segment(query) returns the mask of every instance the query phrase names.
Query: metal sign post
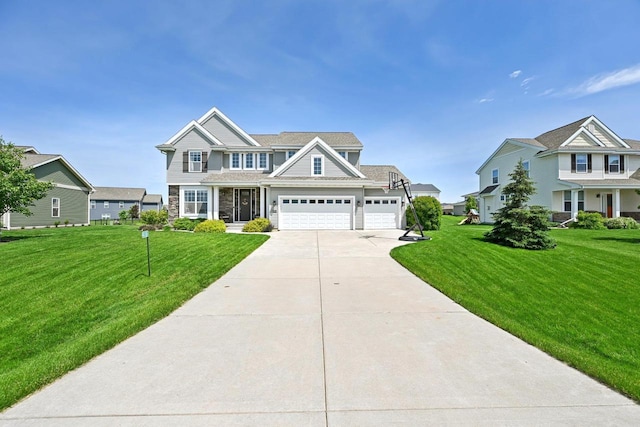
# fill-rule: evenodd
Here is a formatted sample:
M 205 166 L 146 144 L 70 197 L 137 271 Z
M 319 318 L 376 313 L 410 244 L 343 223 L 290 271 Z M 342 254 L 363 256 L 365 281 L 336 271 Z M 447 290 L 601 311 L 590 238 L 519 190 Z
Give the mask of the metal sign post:
M 147 230 L 143 231 L 142 232 L 142 238 L 145 239 L 146 239 L 147 255 L 148 267 L 148 275 L 150 278 L 151 273 L 150 264 L 150 255 L 149 236 L 149 231 L 145 231 Z

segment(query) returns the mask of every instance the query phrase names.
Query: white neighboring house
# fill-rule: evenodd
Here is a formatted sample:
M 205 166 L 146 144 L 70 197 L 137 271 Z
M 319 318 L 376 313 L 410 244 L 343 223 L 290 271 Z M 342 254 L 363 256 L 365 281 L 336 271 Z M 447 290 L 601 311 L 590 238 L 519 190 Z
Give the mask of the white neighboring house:
M 190 122 L 167 141 L 157 147 L 166 157 L 169 220 L 179 217 L 221 219 L 227 222 L 243 223 L 258 217 L 268 218 L 277 229 L 400 229 L 404 227 L 405 195 L 403 190 L 388 188 L 390 172 L 396 173 L 400 178 L 409 181 L 394 165 L 360 165 L 360 158 L 363 145 L 352 132 L 282 132 L 278 134 L 250 134 L 246 132 L 215 107 L 199 118 Z
M 640 141 L 621 138 L 593 115 L 532 138 L 507 138 L 476 172 L 479 176 L 479 210 L 481 222 L 493 222 L 492 214 L 504 206 L 504 197 L 501 193 L 503 186 L 511 181 L 509 175 L 521 158 L 535 184 L 536 192 L 529 201 L 528 205 L 541 205 L 552 211 L 554 222 L 574 218 L 579 210 L 600 212 L 604 217 L 632 217 L 640 221 L 640 197 L 635 190 L 640 189 Z
M 439 200 L 441 191 L 436 187 L 432 184 L 425 184 L 418 183 L 414 184 L 411 184 L 410 189 L 411 187 L 411 193 L 412 197 L 426 196 L 430 196 L 435 198 Z

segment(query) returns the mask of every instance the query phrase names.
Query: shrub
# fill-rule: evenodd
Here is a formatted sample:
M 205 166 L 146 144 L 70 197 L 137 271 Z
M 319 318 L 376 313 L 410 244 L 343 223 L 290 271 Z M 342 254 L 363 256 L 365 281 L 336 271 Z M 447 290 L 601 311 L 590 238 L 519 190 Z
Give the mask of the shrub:
M 58 228 L 60 224 L 60 221 L 55 221 L 54 224 L 55 227 Z
M 119 212 L 119 218 L 121 222 L 125 222 L 129 216 L 129 212 L 125 210 L 123 210 Z
M 425 230 L 439 230 L 442 213 L 442 208 L 440 203 L 436 198 L 429 196 L 418 196 L 413 201 L 417 216 Z M 409 207 L 406 211 L 406 216 L 407 226 L 412 227 L 415 222 L 413 215 Z
M 139 206 L 136 204 L 134 204 L 129 210 L 129 216 L 133 219 L 137 219 L 139 216 Z
M 149 224 L 145 224 L 141 226 L 140 225 L 139 230 L 144 231 L 154 231 L 158 228 L 156 227 L 158 226 Z
M 177 218 L 173 223 L 173 228 L 177 230 L 184 230 L 193 231 L 198 222 L 192 220 L 188 218 Z
M 604 220 L 604 224 L 606 228 L 611 229 L 636 229 L 640 228 L 640 224 L 633 218 L 627 217 L 620 217 L 618 218 L 611 218 Z
M 593 230 L 605 229 L 604 222 L 603 218 L 601 214 L 597 212 L 589 212 L 579 211 L 577 215 L 577 222 L 570 223 L 572 228 L 585 229 L 595 229 Z
M 65 227 L 68 226 L 68 225 L 70 221 L 67 219 L 64 221 Z
M 243 226 L 242 231 L 245 232 L 270 232 L 273 228 L 271 223 L 268 219 L 264 218 L 256 218 Z
M 224 233 L 226 230 L 226 226 L 223 220 L 206 220 L 201 222 L 195 227 L 194 232 L 199 233 L 197 232 L 210 233 Z
M 144 224 L 155 225 L 162 225 L 166 223 L 167 218 L 168 217 L 161 212 L 159 212 L 152 210 L 144 211 L 140 214 L 140 218 Z

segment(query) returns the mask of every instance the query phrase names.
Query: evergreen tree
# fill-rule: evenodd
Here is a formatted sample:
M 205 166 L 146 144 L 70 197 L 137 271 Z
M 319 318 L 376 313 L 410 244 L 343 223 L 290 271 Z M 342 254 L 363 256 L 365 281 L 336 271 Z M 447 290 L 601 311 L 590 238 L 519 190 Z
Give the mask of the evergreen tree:
M 555 247 L 556 243 L 548 234 L 549 227 L 548 218 L 550 212 L 542 206 L 533 206 L 529 207 L 526 205 L 531 195 L 535 193 L 534 182 L 529 178 L 520 159 L 513 172 L 509 174 L 512 181 L 503 188 L 502 192 L 505 196 L 506 201 L 505 206 L 497 211 L 494 215 L 494 225 L 492 230 L 485 234 L 485 238 L 491 242 L 510 247 L 529 249 L 549 249 Z

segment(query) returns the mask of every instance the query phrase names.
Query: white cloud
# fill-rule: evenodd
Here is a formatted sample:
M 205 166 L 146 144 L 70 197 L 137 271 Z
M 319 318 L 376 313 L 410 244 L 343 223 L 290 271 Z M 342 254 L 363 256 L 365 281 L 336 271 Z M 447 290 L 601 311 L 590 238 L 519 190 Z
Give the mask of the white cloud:
M 603 73 L 592 77 L 588 79 L 576 88 L 570 90 L 569 92 L 573 93 L 579 96 L 584 96 L 593 94 L 615 88 L 640 83 L 640 64 L 635 65 L 635 66 L 607 73 Z
M 547 89 L 539 94 L 537 95 L 540 96 L 547 96 L 553 93 L 554 91 L 554 89 L 552 88 L 548 89 Z
M 520 86 L 523 87 L 528 86 L 529 83 L 537 78 L 536 76 L 534 76 L 526 78 L 522 81 Z
M 483 99 L 479 99 L 477 102 L 481 104 L 484 103 L 486 103 L 494 101 L 494 98 L 481 98 Z
M 522 72 L 522 70 L 516 70 L 509 74 L 509 77 L 513 79 L 514 79 L 520 76 Z

